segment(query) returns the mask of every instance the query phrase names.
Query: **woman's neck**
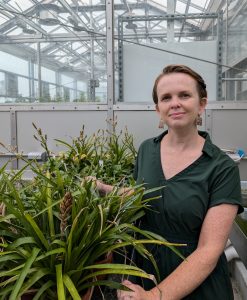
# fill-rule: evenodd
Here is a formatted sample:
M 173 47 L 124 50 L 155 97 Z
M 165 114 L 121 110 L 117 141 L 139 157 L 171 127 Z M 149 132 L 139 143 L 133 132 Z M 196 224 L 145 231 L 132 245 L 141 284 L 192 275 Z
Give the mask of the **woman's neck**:
M 198 133 L 198 131 L 196 127 L 195 130 L 185 131 L 186 130 L 175 131 L 171 129 L 168 129 L 168 133 L 164 137 L 163 141 L 167 147 L 174 150 L 181 151 L 198 148 L 196 147 L 201 146 L 204 140 Z

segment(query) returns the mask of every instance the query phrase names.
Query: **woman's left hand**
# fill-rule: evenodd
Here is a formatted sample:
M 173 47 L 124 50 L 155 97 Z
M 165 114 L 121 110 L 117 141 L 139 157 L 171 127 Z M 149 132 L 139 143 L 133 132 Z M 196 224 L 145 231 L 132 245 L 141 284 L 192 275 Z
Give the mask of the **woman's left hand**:
M 141 286 L 134 284 L 131 282 L 127 280 L 126 280 L 121 283 L 133 291 L 128 291 L 118 290 L 117 292 L 118 300 L 156 300 L 160 299 L 158 295 L 159 294 L 155 294 L 154 290 L 149 291 L 145 291 Z

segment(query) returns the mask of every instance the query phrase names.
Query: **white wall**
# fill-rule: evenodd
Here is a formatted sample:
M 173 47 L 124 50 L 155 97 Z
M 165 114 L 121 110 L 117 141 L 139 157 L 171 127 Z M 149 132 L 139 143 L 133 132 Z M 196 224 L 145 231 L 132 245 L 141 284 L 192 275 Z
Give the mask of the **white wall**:
M 216 65 L 186 57 L 165 52 L 137 45 L 127 45 L 129 44 L 123 46 L 123 80 L 124 102 L 148 102 L 152 101 L 152 88 L 155 79 L 165 66 L 169 64 L 185 64 L 197 71 L 204 79 L 207 85 L 208 95 L 209 101 L 214 101 L 217 99 L 216 95 L 217 69 Z M 159 44 L 159 48 L 178 53 L 210 61 L 216 62 L 217 54 L 217 45 L 216 41 L 197 41 L 199 42 L 177 43 L 171 43 Z M 150 46 L 155 46 L 155 44 L 150 44 Z
M 35 131 L 32 125 L 33 121 L 48 137 L 48 141 L 49 149 L 56 153 L 61 150 L 61 147 L 57 147 L 54 139 L 61 139 L 70 142 L 73 137 L 77 137 L 83 125 L 85 125 L 85 133 L 90 136 L 99 129 L 105 129 L 108 127 L 107 118 L 107 105 L 91 105 L 93 107 L 81 105 L 76 106 L 72 105 L 44 105 L 33 106 L 27 105 L 14 106 L 0 106 L 0 142 L 7 144 L 13 143 L 13 137 L 17 142 L 18 151 L 23 153 L 34 152 L 44 152 L 40 145 L 33 137 Z M 214 143 L 222 148 L 228 149 L 243 148 L 247 154 L 247 123 L 246 119 L 247 111 L 247 103 L 219 102 L 210 102 L 203 118 L 203 125 L 198 129 L 208 131 Z M 138 148 L 141 142 L 146 139 L 160 134 L 162 130 L 158 128 L 159 119 L 154 109 L 154 105 L 146 104 L 118 104 L 113 107 L 114 116 L 117 122 L 117 130 L 123 129 L 127 126 L 129 133 L 133 135 L 136 148 Z M 239 165 L 242 180 L 247 180 L 247 160 L 242 160 Z M 0 166 L 6 161 L 6 157 L 1 156 L 0 162 Z M 15 111 L 16 118 L 10 122 L 13 111 Z M 15 132 L 16 127 L 16 136 L 14 136 Z M 19 167 L 23 164 L 19 163 Z M 0 149 L 3 153 L 3 149 Z

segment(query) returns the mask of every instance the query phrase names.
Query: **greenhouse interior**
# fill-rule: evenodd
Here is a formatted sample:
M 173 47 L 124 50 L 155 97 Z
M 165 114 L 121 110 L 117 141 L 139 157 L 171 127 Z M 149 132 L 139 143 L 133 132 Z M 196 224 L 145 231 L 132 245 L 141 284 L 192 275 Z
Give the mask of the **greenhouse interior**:
M 242 0 L 36 0 L 0 0 L 0 146 L 0 185 L 1 189 L 0 210 L 0 299 L 56 299 L 61 300 L 68 299 L 146 299 L 123 290 L 122 280 L 134 276 L 151 281 L 158 292 L 155 299 L 243 300 L 247 298 L 247 71 L 247 1 Z M 193 132 L 200 141 L 210 140 L 227 162 L 224 170 L 225 200 L 216 204 L 206 203 L 207 215 L 223 206 L 225 210 L 214 215 L 220 218 L 242 198 L 242 205 L 229 230 L 222 254 L 226 257 L 233 295 L 223 296 L 209 296 L 212 286 L 205 284 L 202 294 L 203 279 L 197 284 L 188 281 L 189 291 L 181 285 L 182 292 L 167 286 L 176 270 L 160 279 L 159 272 L 161 255 L 156 259 L 146 246 L 151 240 L 158 247 L 166 248 L 181 259 L 181 265 L 186 264 L 182 244 L 187 244 L 186 236 L 180 241 L 171 240 L 159 232 L 143 231 L 141 218 L 148 219 L 150 206 L 154 205 L 167 186 L 168 194 L 178 174 L 185 173 L 176 166 L 183 163 L 178 154 L 174 163 L 167 163 L 175 176 L 159 183 L 163 187 L 145 185 L 144 175 L 133 175 L 144 161 L 156 172 L 151 145 L 145 161 L 145 141 L 152 139 L 157 142 L 164 131 L 159 152 L 169 144 L 169 135 L 183 132 L 177 124 L 186 117 L 186 113 L 170 115 L 165 110 L 180 85 L 169 85 L 170 92 L 164 93 L 165 101 L 161 100 L 159 90 L 169 89 L 164 80 L 181 76 L 196 82 L 196 93 L 200 95 L 200 81 L 189 72 L 162 73 L 167 65 L 185 65 L 200 75 L 205 82 L 207 103 L 200 101 L 201 122 L 193 123 Z M 136 252 L 152 262 L 152 268 L 157 274 L 149 274 L 135 263 L 134 257 Z M 206 154 L 201 146 L 200 153 L 185 166 L 185 170 Z M 189 215 L 187 211 L 178 213 L 177 218 L 182 224 Z M 159 74 L 163 74 L 156 85 L 157 103 L 154 98 L 154 82 Z M 188 183 L 188 189 L 177 186 L 177 191 L 186 194 L 193 184 Z M 111 192 L 99 190 L 105 182 Z M 210 186 L 215 174 L 211 174 L 206 185 Z M 187 109 L 182 99 L 176 106 Z M 207 200 L 211 201 L 211 191 L 207 190 Z M 203 278 L 212 278 L 212 270 Z M 239 179 L 233 176 L 234 169 L 239 174 Z M 201 166 L 201 174 L 208 172 Z M 205 185 L 198 179 L 197 186 Z M 240 187 L 238 198 L 236 184 Z M 233 169 L 228 172 L 226 165 Z M 102 258 L 111 260 L 102 262 Z

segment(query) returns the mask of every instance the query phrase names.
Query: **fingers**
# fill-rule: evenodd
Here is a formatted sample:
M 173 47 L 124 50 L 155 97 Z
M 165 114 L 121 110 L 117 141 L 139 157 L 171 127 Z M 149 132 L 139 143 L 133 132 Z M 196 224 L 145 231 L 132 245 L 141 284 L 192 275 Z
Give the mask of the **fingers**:
M 134 297 L 129 293 L 131 292 L 122 291 L 118 290 L 117 293 L 117 299 L 120 300 L 127 300 L 131 299 L 134 300 Z
M 101 196 L 105 196 L 107 193 L 112 192 L 110 191 L 114 188 L 112 186 L 105 184 L 100 180 L 99 180 L 94 176 L 87 176 L 83 178 L 81 184 L 82 185 L 86 182 L 92 182 L 92 186 L 96 188 L 99 192 Z
M 89 181 L 95 181 L 98 179 L 94 176 L 86 176 L 84 179 L 84 180 Z
M 121 283 L 133 291 L 129 291 L 117 290 L 117 294 L 118 300 L 127 300 L 134 299 L 134 292 L 132 288 L 134 287 L 134 284 L 131 282 L 127 280 L 125 280 Z
M 121 283 L 124 285 L 128 287 L 130 285 L 134 285 L 131 281 L 127 280 L 125 280 Z
M 83 178 L 81 182 L 82 187 L 85 183 L 90 182 L 94 183 L 97 182 L 97 178 L 94 176 L 87 176 Z

